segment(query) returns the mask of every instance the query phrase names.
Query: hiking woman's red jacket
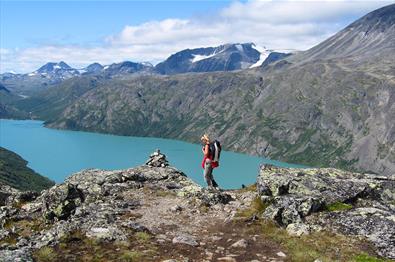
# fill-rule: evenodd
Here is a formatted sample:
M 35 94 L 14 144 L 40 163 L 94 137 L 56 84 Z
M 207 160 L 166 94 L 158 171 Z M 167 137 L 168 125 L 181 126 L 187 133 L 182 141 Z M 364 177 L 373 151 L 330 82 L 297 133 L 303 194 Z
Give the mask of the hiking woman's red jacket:
M 207 158 L 208 159 L 212 160 L 211 156 L 204 156 L 202 163 L 202 167 L 204 170 L 205 166 L 205 162 Z M 211 164 L 212 168 L 215 168 L 219 166 L 219 163 L 216 161 L 211 161 Z

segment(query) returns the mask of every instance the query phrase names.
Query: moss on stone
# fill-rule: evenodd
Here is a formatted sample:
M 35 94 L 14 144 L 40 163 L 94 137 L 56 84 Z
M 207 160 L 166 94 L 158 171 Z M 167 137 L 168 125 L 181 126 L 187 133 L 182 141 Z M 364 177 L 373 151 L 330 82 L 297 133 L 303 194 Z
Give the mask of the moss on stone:
M 336 211 L 340 211 L 352 209 L 353 206 L 350 204 L 348 204 L 340 202 L 336 202 L 331 204 L 330 204 L 326 206 L 326 210 L 330 211 L 331 212 Z

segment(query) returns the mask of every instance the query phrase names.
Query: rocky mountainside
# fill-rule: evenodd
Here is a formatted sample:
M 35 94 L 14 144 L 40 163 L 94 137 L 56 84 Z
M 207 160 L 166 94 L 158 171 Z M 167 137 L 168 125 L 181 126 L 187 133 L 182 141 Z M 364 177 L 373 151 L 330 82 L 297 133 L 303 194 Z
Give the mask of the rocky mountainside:
M 102 64 L 96 63 L 92 63 L 94 64 L 91 64 L 81 71 L 84 71 L 82 72 L 88 74 L 93 73 L 97 73 L 102 71 L 104 67 L 104 66 L 100 65 Z
M 308 60 L 346 58 L 362 60 L 371 60 L 375 57 L 380 58 L 385 58 L 385 55 L 392 53 L 395 47 L 394 39 L 395 31 L 395 6 L 394 4 L 378 9 L 368 14 L 356 21 L 325 41 L 309 50 L 300 54 L 302 62 Z
M 395 259 L 393 236 L 394 222 L 394 178 L 350 173 L 332 169 L 280 169 L 272 167 L 262 167 L 255 186 L 239 190 L 218 191 L 204 189 L 186 177 L 184 173 L 169 165 L 164 154 L 154 152 L 145 165 L 124 170 L 108 171 L 93 169 L 81 171 L 69 177 L 64 182 L 44 191 L 40 195 L 20 192 L 11 188 L 0 186 L 1 199 L 0 208 L 0 258 L 4 261 L 62 261 L 66 260 L 101 261 L 298 261 L 361 261 L 378 255 Z M 361 240 L 355 239 L 355 235 L 361 236 Z M 367 244 L 365 239 L 373 244 Z
M 0 118 L 8 118 L 21 119 L 25 119 L 29 117 L 29 114 L 26 112 L 17 108 L 15 105 L 16 101 L 20 101 L 21 97 L 14 94 L 4 86 L 0 83 Z
M 152 64 L 146 63 L 137 63 L 126 61 L 125 62 L 117 63 L 112 64 L 103 68 L 102 73 L 104 75 L 107 77 L 112 77 L 125 75 L 132 74 L 152 74 L 156 73 L 154 68 Z
M 213 47 L 190 49 L 183 50 L 172 55 L 164 61 L 158 64 L 155 68 L 159 73 L 167 75 L 190 72 L 201 72 L 224 71 L 229 71 L 248 68 L 258 62 L 261 57 L 261 52 L 257 50 L 253 43 L 247 43 L 241 44 L 237 43 L 235 44 L 229 44 Z M 269 51 L 262 51 L 263 59 L 268 56 Z
M 50 62 L 44 65 L 37 70 L 29 74 L 29 76 L 37 75 L 38 74 L 47 76 L 50 78 L 70 78 L 79 74 L 78 70 L 72 68 L 64 62 L 62 61 L 58 63 L 56 63 Z
M 42 176 L 31 169 L 27 165 L 27 161 L 20 156 L 13 152 L 2 147 L 0 147 L 0 182 L 7 185 L 17 189 L 26 191 L 29 190 L 40 192 L 40 191 L 48 188 L 54 185 L 54 182 L 45 177 Z

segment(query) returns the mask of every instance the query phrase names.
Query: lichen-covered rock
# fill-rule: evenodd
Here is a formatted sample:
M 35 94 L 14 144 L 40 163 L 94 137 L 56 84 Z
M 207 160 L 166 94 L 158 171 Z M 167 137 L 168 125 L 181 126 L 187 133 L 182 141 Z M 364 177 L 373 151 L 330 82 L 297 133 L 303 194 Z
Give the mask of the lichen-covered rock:
M 38 192 L 30 191 L 22 191 L 18 190 L 0 182 L 0 206 L 17 204 L 36 199 L 39 194 Z
M 145 193 L 150 198 L 152 194 L 171 196 L 177 200 L 168 200 L 174 206 L 182 201 L 193 203 L 198 208 L 202 206 L 198 203 L 208 206 L 227 204 L 231 199 L 230 195 L 221 191 L 204 189 L 190 179 L 181 171 L 173 167 L 167 166 L 166 156 L 156 151 L 152 156 L 150 164 L 128 169 L 110 171 L 95 169 L 83 170 L 70 176 L 62 183 L 42 192 L 39 197 L 26 193 L 22 193 L 11 188 L 5 188 L 1 200 L 5 205 L 0 207 L 0 241 L 12 234 L 16 235 L 25 229 L 12 226 L 4 227 L 6 223 L 10 225 L 19 221 L 24 221 L 24 225 L 34 224 L 37 229 L 26 229 L 30 234 L 23 232 L 23 236 L 18 237 L 15 244 L 0 246 L 0 257 L 6 257 L 8 261 L 31 261 L 31 255 L 32 251 L 48 246 L 53 246 L 59 243 L 62 239 L 75 233 L 80 236 L 106 242 L 115 241 L 126 241 L 137 232 L 151 233 L 150 222 L 155 221 L 155 216 L 139 221 L 133 215 L 133 211 L 142 209 L 142 205 L 149 206 L 156 200 L 147 200 L 138 196 Z M 174 238 L 176 242 L 195 246 L 199 243 L 186 233 Z M 18 206 L 14 206 L 20 200 L 29 201 Z M 165 208 L 173 216 L 178 213 Z M 156 158 L 162 165 L 156 165 Z M 158 225 L 167 221 L 159 221 Z M 23 249 L 27 252 L 18 252 Z
M 46 219 L 51 220 L 55 219 L 64 220 L 66 219 L 75 212 L 75 209 L 83 203 L 85 198 L 82 190 L 77 187 L 79 186 L 69 183 L 65 183 L 63 184 L 54 186 L 54 187 L 44 192 L 44 194 L 39 198 L 42 200 L 43 206 L 44 215 Z
M 8 249 L 2 250 L 0 250 L 0 261 L 3 262 L 33 262 L 33 258 L 32 258 L 30 250 L 27 248 L 20 248 L 22 249 L 10 250 L 6 250 Z
M 303 223 L 292 223 L 294 224 L 289 224 L 286 228 L 287 233 L 290 235 L 296 236 L 307 235 L 310 233 L 310 226 Z
M 264 217 L 274 220 L 280 225 L 286 227 L 289 233 L 295 235 L 303 235 L 316 228 L 323 228 L 345 234 L 366 237 L 377 247 L 378 254 L 390 258 L 395 258 L 395 224 L 394 220 L 395 214 L 395 177 L 355 173 L 329 168 L 313 169 L 279 168 L 267 165 L 261 168 L 257 181 L 257 189 L 261 199 L 270 204 L 263 213 Z
M 86 234 L 87 237 L 95 238 L 103 240 L 111 241 L 112 240 L 126 240 L 127 238 L 125 234 L 119 229 L 115 227 L 92 227 Z
M 177 244 L 177 243 L 184 244 L 195 247 L 199 245 L 199 244 L 194 236 L 190 235 L 191 234 L 187 234 L 183 233 L 185 234 L 181 234 L 173 238 L 172 243 Z
M 331 228 L 342 233 L 355 236 L 364 236 L 374 244 L 377 248 L 377 253 L 382 256 L 395 259 L 395 210 L 389 211 L 371 207 L 372 208 L 357 208 L 350 210 L 339 212 L 326 212 L 321 214 L 313 219 L 314 223 Z

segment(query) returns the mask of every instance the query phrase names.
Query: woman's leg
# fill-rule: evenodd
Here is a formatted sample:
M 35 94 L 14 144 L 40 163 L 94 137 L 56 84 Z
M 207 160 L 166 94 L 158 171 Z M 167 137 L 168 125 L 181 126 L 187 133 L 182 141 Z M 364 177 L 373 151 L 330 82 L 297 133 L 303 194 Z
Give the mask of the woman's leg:
M 204 177 L 208 186 L 208 187 L 212 187 L 213 186 L 212 179 L 212 170 L 211 161 L 210 159 L 206 159 L 205 164 L 204 173 Z

